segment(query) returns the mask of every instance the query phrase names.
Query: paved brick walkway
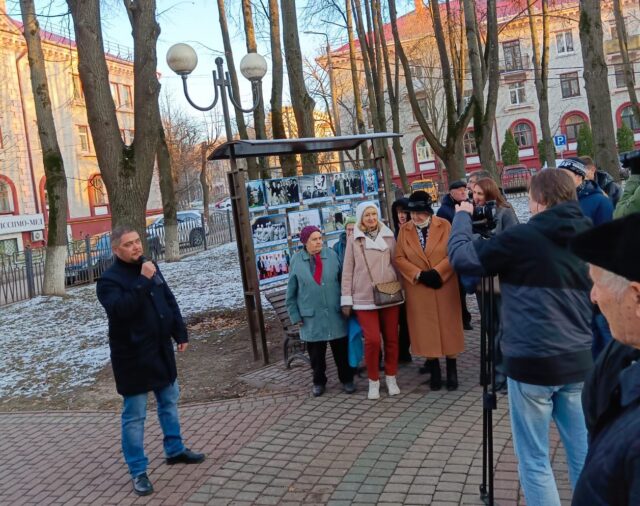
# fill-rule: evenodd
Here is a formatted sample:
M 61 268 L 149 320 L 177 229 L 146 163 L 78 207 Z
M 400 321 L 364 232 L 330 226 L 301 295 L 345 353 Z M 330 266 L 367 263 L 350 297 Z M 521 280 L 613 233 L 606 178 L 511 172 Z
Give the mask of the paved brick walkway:
M 482 414 L 478 378 L 478 330 L 466 333 L 467 349 L 459 364 L 460 388 L 457 392 L 430 392 L 417 372 L 418 362 L 402 367 L 397 375 L 402 394 L 391 399 L 384 388 L 380 401 L 366 401 L 366 377 L 357 380 L 359 391 L 350 397 L 339 390 L 334 367 L 330 367 L 328 392 L 320 398 L 309 397 L 310 372 L 302 362 L 287 371 L 280 363 L 246 374 L 245 381 L 272 391 L 269 395 L 181 407 L 181 415 L 186 441 L 192 448 L 207 452 L 209 458 L 199 466 L 166 466 L 163 462 L 160 430 L 151 412 L 147 432 L 149 472 L 157 492 L 146 498 L 135 498 L 119 450 L 119 417 L 117 413 L 38 413 L 0 414 L 0 504 L 191 504 L 234 505 L 265 504 L 481 504 L 478 491 L 482 466 L 481 441 Z M 522 504 L 509 428 L 506 397 L 500 396 L 495 418 L 496 504 Z M 569 503 L 570 493 L 564 456 L 554 429 L 551 436 L 557 480 L 564 503 Z

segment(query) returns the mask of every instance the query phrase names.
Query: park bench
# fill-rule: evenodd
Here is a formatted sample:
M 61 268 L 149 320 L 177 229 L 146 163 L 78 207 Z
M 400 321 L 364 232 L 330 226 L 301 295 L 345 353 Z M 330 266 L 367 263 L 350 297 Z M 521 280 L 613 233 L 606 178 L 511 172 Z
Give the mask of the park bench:
M 288 370 L 295 359 L 300 359 L 310 364 L 310 360 L 306 352 L 306 343 L 300 340 L 300 334 L 298 325 L 291 322 L 286 306 L 286 288 L 280 288 L 265 293 L 265 296 L 275 311 L 284 331 L 283 342 L 283 350 L 284 362 Z

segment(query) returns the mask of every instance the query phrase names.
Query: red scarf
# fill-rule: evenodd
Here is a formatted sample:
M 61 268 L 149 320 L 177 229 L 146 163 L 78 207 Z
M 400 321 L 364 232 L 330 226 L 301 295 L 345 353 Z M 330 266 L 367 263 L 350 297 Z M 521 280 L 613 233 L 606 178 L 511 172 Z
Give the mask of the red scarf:
M 315 265 L 315 269 L 313 275 L 314 280 L 315 280 L 318 285 L 321 285 L 323 266 L 322 260 L 320 255 L 319 253 L 315 255 L 314 254 Z

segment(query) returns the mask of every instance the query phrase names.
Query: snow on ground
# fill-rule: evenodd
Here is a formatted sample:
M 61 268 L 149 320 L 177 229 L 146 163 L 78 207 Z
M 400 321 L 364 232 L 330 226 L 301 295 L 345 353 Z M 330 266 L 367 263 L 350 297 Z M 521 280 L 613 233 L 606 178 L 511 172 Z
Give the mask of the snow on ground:
M 68 297 L 39 297 L 0 308 L 0 397 L 35 396 L 48 397 L 55 394 L 67 392 L 78 386 L 91 384 L 97 374 L 109 360 L 106 315 L 95 294 L 95 284 L 68 290 Z M 213 309 L 239 308 L 243 306 L 243 292 L 236 243 L 231 243 L 186 258 L 179 262 L 160 265 L 161 270 L 176 297 L 185 317 Z

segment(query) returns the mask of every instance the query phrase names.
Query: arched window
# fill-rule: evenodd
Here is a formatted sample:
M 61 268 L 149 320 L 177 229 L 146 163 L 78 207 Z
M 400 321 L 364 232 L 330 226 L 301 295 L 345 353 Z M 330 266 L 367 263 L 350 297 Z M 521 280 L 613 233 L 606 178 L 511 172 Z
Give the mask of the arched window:
M 463 139 L 465 154 L 467 156 L 477 155 L 478 153 L 475 137 L 473 130 L 468 130 L 465 134 Z
M 101 176 L 99 175 L 95 175 L 90 179 L 89 184 L 90 200 L 93 206 L 107 205 L 109 203 L 105 185 Z
M 621 118 L 622 122 L 628 126 L 632 131 L 640 130 L 640 125 L 634 116 L 632 106 L 628 104 L 621 112 Z
M 576 142 L 577 140 L 580 128 L 586 123 L 584 118 L 581 116 L 576 114 L 572 114 L 566 118 L 565 123 L 565 134 L 567 138 L 567 142 Z
M 416 148 L 415 154 L 417 163 L 421 163 L 424 162 L 429 161 L 430 157 L 429 144 L 424 137 L 416 142 Z
M 0 179 L 0 214 L 13 214 L 15 210 L 14 207 L 14 197 L 12 185 L 6 180 Z
M 513 133 L 516 143 L 520 148 L 531 147 L 533 144 L 533 134 L 531 126 L 527 123 L 522 122 L 516 125 L 513 129 Z

